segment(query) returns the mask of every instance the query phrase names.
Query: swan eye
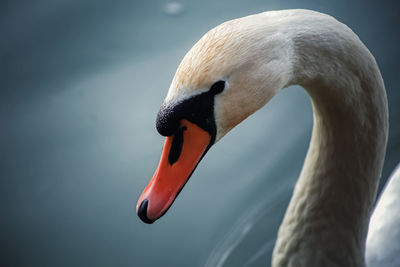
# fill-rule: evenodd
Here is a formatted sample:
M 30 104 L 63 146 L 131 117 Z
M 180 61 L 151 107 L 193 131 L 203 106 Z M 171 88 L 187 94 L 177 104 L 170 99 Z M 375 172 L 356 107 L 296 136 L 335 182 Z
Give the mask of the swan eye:
M 216 82 L 211 86 L 211 87 L 209 91 L 211 93 L 215 95 L 220 93 L 224 90 L 225 86 L 225 81 L 221 80 L 220 80 Z

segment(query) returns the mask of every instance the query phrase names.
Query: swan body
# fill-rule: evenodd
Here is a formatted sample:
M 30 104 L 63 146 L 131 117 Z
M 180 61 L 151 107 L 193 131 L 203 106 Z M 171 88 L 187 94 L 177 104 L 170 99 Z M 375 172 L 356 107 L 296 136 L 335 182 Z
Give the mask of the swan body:
M 176 197 L 207 150 L 235 126 L 264 105 L 280 90 L 294 84 L 303 86 L 311 97 L 314 114 L 314 123 L 311 140 L 303 168 L 294 190 L 293 195 L 279 230 L 272 260 L 272 266 L 365 266 L 365 245 L 369 220 L 375 199 L 385 155 L 388 131 L 388 110 L 385 88 L 380 72 L 374 58 L 366 47 L 350 29 L 329 15 L 307 10 L 282 10 L 262 13 L 226 22 L 213 29 L 203 36 L 184 57 L 177 70 L 157 119 L 157 130 L 167 137 L 159 167 L 138 202 L 137 211 L 143 221 L 151 223 L 164 214 Z
M 400 163 L 394 171 L 386 184 L 384 189 L 372 215 L 369 227 L 366 246 L 366 260 L 368 266 L 376 266 L 395 267 L 400 266 L 400 242 L 400 215 L 399 211 L 400 203 Z

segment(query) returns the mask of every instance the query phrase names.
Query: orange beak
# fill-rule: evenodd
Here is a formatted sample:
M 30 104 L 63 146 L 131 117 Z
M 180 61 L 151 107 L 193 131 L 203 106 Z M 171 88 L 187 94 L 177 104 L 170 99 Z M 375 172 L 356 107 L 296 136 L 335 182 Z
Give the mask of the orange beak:
M 159 165 L 154 175 L 142 194 L 138 201 L 136 209 L 138 215 L 145 223 L 152 223 L 163 215 L 172 204 L 179 193 L 190 177 L 192 173 L 210 145 L 211 135 L 206 131 L 196 125 L 186 120 L 182 120 L 178 131 L 173 135 L 167 137 L 164 146 Z

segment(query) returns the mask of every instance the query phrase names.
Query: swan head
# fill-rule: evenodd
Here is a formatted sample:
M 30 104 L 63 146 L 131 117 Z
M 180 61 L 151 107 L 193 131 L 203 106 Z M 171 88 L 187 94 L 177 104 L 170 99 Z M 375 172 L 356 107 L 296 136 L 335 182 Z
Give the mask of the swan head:
M 157 116 L 156 125 L 158 132 L 166 138 L 159 166 L 150 182 L 140 197 L 137 204 L 137 213 L 142 220 L 147 223 L 152 223 L 166 212 L 190 177 L 199 162 L 211 146 L 220 139 L 234 127 L 269 101 L 277 91 L 288 84 L 291 69 L 288 63 L 287 49 L 282 49 L 282 44 L 286 39 L 273 28 L 255 31 L 257 25 L 250 17 L 226 22 L 213 29 L 201 38 L 184 57 L 177 70 L 165 99 Z

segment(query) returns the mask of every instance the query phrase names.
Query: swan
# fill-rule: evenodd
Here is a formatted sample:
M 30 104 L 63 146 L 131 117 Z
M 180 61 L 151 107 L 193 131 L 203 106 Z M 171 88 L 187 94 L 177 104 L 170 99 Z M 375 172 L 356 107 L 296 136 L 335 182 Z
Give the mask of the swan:
M 310 145 L 290 202 L 279 230 L 272 258 L 272 266 L 365 266 L 365 251 L 369 220 L 373 209 L 385 154 L 388 135 L 388 110 L 386 92 L 381 74 L 373 56 L 352 30 L 329 15 L 309 10 L 283 10 L 266 12 L 228 21 L 210 30 L 185 55 L 176 72 L 156 120 L 156 127 L 159 133 L 166 137 L 159 165 L 151 180 L 139 198 L 136 208 L 138 216 L 146 223 L 153 223 L 167 211 L 207 151 L 234 127 L 263 106 L 282 89 L 292 85 L 301 85 L 311 97 L 314 121 Z

